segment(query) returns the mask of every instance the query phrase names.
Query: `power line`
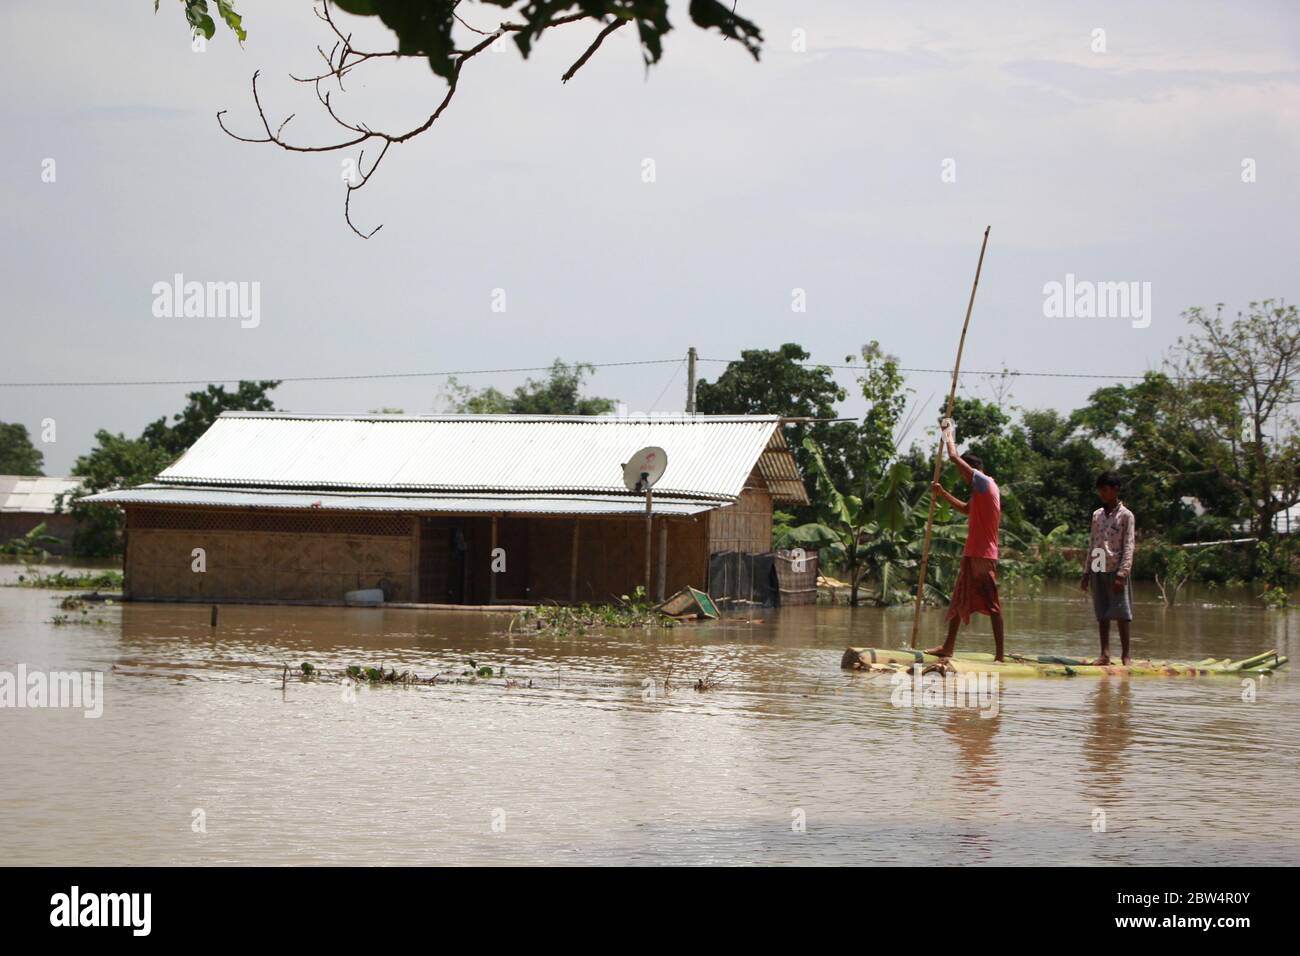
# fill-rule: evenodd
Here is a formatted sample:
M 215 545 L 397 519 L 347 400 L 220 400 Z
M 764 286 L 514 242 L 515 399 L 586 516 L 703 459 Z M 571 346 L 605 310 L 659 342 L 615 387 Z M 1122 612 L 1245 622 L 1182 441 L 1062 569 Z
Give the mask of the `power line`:
M 312 376 L 261 377 L 253 376 L 240 376 L 182 380 L 69 381 L 59 382 L 0 382 L 0 387 L 16 388 L 31 387 L 97 387 L 198 385 L 257 380 L 272 380 L 282 382 L 317 382 L 422 378 L 466 375 L 497 374 L 550 371 L 552 366 L 525 367 L 440 371 Z M 579 362 L 573 364 L 598 368 L 603 368 L 680 363 L 682 358 L 604 363 L 591 363 Z
M 1130 375 L 1077 372 L 1021 371 L 1009 369 L 1002 369 L 995 371 L 981 371 L 977 370 L 963 371 L 961 376 L 1028 377 L 1067 378 L 1140 381 L 1145 379 L 1146 375 Z M 865 366 L 808 362 L 794 363 L 807 368 L 825 368 L 863 371 Z M 951 377 L 952 369 L 932 368 L 913 368 L 898 366 L 898 372 L 942 374 Z M 735 359 L 720 359 L 698 358 L 700 362 L 731 363 Z M 1205 381 L 1202 379 L 1190 379 L 1170 375 L 1171 379 L 1183 381 L 1190 380 Z
M 648 411 L 653 412 L 659 403 L 667 393 L 668 390 L 676 379 L 682 368 L 686 363 L 686 359 L 682 359 L 673 371 L 672 375 L 654 402 L 650 407 Z
M 334 375 L 266 377 L 282 383 L 298 383 L 412 379 L 473 375 L 549 372 L 553 366 L 544 366 Z M 91 387 L 184 386 L 233 383 L 251 380 L 267 380 L 257 376 L 243 375 L 182 380 L 129 380 L 0 382 L 0 388 L 68 388 Z M 963 371 L 961 376 L 1021 377 L 1142 381 L 1147 375 L 1053 371 L 1029 371 L 1003 369 L 995 371 Z M 578 362 L 573 364 L 597 369 L 676 364 L 683 362 L 681 358 L 598 363 Z M 859 365 L 798 362 L 801 367 L 861 371 L 865 368 Z M 952 370 L 939 368 L 897 367 L 898 372 L 917 374 L 940 374 L 951 377 Z M 729 364 L 739 359 L 701 358 L 696 361 Z M 1176 376 L 1168 376 L 1174 381 L 1207 381 L 1211 380 Z

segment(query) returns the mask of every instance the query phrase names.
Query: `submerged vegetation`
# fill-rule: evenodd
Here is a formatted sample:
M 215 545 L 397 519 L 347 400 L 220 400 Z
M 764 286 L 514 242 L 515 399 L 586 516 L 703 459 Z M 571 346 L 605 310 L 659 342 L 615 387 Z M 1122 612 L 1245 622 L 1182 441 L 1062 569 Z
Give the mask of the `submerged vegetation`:
M 403 685 L 472 684 L 495 678 L 503 679 L 507 687 L 533 686 L 531 680 L 524 684 L 519 681 L 507 678 L 505 666 L 495 667 L 480 663 L 472 658 L 467 658 L 459 675 L 446 676 L 441 671 L 427 676 L 421 676 L 406 668 L 400 672 L 395 668 L 387 669 L 382 663 L 378 666 L 348 665 L 337 671 L 322 668 L 310 662 L 302 662 L 294 669 L 288 664 L 283 665 L 283 683 L 287 683 L 290 673 L 296 671 L 300 681 L 350 682 L 355 684 L 380 685 Z
M 55 626 L 64 626 L 74 624 L 102 624 L 109 623 L 102 617 L 90 618 L 91 604 L 74 595 L 67 595 L 59 603 L 59 610 L 72 613 L 60 613 L 51 618 L 49 623 Z M 104 603 L 110 605 L 114 602 L 108 601 Z
M 76 590 L 80 589 L 120 591 L 125 583 L 122 572 L 111 570 L 70 573 L 61 570 L 53 573 L 44 573 L 38 569 L 28 567 L 12 586 L 59 590 Z
M 510 624 L 511 633 L 517 627 L 527 633 L 563 634 L 583 634 L 590 629 L 623 628 L 673 627 L 677 623 L 675 619 L 654 607 L 647 599 L 644 587 L 639 587 L 630 595 L 623 595 L 618 603 L 607 605 L 582 604 L 575 606 L 548 605 L 528 609 L 517 614 Z

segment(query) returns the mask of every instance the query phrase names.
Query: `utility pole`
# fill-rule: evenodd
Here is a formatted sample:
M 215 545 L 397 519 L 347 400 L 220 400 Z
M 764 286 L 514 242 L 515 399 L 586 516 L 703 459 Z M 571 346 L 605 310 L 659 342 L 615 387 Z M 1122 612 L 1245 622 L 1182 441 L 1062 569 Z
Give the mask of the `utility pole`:
M 686 405 L 687 414 L 696 414 L 696 370 L 697 352 L 695 347 L 689 347 L 688 352 L 688 368 L 687 387 L 688 391 Z

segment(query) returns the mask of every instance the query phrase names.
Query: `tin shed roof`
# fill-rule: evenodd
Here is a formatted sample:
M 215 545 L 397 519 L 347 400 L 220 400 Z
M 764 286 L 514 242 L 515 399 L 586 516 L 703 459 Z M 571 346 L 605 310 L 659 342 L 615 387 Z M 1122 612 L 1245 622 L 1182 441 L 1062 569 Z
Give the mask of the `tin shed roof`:
M 668 465 L 654 492 L 657 497 L 728 502 L 737 499 L 756 465 L 777 501 L 805 503 L 808 498 L 776 416 L 695 416 L 652 418 L 516 416 L 311 416 L 286 413 L 225 412 L 181 458 L 157 477 L 157 485 L 220 488 L 305 489 L 408 493 L 626 496 L 621 467 L 640 447 L 661 446 L 667 453 Z
M 80 485 L 80 478 L 49 476 L 18 476 L 0 475 L 0 513 L 55 513 L 58 494 L 72 494 Z

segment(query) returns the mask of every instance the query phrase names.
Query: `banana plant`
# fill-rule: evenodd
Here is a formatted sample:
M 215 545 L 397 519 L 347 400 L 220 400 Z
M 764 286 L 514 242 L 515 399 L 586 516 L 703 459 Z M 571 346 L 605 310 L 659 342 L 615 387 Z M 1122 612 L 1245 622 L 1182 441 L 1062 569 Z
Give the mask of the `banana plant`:
M 912 599 L 909 580 L 914 581 L 928 507 L 927 490 L 913 500 L 914 477 L 911 468 L 899 460 L 888 467 L 879 480 L 865 483 L 863 497 L 846 494 L 835 488 L 824 462 L 823 452 L 812 438 L 804 438 L 803 446 L 809 451 L 812 470 L 820 486 L 823 509 L 822 520 L 789 530 L 786 542 L 826 551 L 831 563 L 842 567 L 850 582 L 850 605 L 860 605 L 865 584 L 867 600 L 878 606 L 888 606 Z M 943 503 L 932 539 L 931 567 L 935 569 L 926 587 L 928 598 L 945 601 L 952 577 L 945 566 L 954 551 L 959 559 L 965 528 L 950 526 L 951 512 Z
M 8 541 L 0 545 L 0 554 L 43 559 L 49 556 L 48 546 L 56 546 L 63 545 L 61 539 L 47 533 L 47 524 L 43 522 L 34 527 L 24 535 L 12 538 Z

